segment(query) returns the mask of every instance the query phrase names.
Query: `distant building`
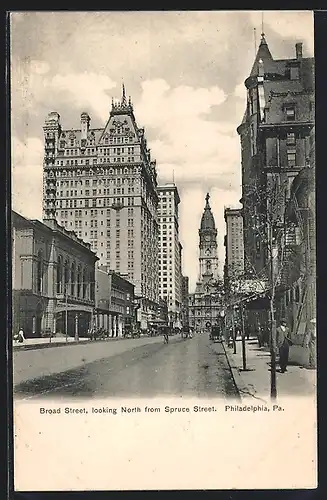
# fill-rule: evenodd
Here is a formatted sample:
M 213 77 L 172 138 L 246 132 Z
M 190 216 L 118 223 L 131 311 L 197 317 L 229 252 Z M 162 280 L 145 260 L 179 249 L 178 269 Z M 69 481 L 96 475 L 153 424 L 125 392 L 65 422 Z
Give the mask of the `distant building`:
M 232 281 L 242 277 L 244 273 L 244 253 L 243 230 L 243 218 L 241 209 L 231 208 L 225 208 L 224 215 L 226 225 L 225 246 L 225 281 L 228 285 Z
M 127 100 L 123 86 L 121 101 L 112 103 L 107 123 L 101 128 L 91 128 L 89 115 L 84 111 L 81 115 L 79 128 L 65 129 L 61 125 L 59 113 L 53 112 L 49 113 L 44 126 L 45 147 L 44 166 L 44 219 L 54 218 L 67 229 L 76 231 L 79 237 L 91 244 L 91 248 L 97 253 L 100 265 L 119 273 L 128 274 L 128 279 L 135 284 L 135 293 L 140 299 L 140 317 L 142 328 L 146 328 L 148 323 L 156 314 L 159 296 L 158 263 L 157 179 L 156 162 L 152 160 L 143 128 L 137 126 L 131 99 Z
M 178 190 L 175 184 L 167 184 L 156 188 L 159 198 L 158 211 L 159 233 L 159 247 L 160 251 L 159 260 L 159 277 L 160 295 L 163 300 L 167 301 L 169 320 L 173 327 L 181 327 L 182 289 L 182 247 L 179 238 L 179 207 L 180 199 Z
M 130 327 L 136 323 L 134 296 L 134 285 L 122 276 L 112 271 L 107 272 L 106 267 L 98 267 L 95 272 L 96 279 L 95 308 L 94 327 L 106 329 L 111 337 L 121 336 L 127 326 Z
M 182 319 L 181 317 L 182 326 L 188 326 L 189 324 L 189 277 L 185 276 L 182 276 Z
M 75 233 L 62 227 L 54 220 L 47 220 L 43 223 L 37 220 L 28 219 L 12 211 L 12 246 L 13 272 L 12 276 L 13 300 L 13 331 L 15 332 L 22 326 L 26 337 L 39 337 L 43 335 L 66 335 L 66 310 L 67 318 L 68 335 L 72 337 L 76 333 L 82 336 L 86 334 L 91 322 L 95 304 L 95 264 L 98 257 L 92 252 L 90 244 L 86 243 L 77 237 Z
M 205 330 L 218 323 L 223 307 L 222 288 L 222 284 L 219 279 L 218 270 L 217 233 L 214 217 L 212 213 L 209 201 L 210 196 L 207 193 L 205 208 L 201 219 L 201 223 L 199 231 L 199 275 L 196 287 L 195 293 L 189 295 L 189 325 L 197 330 Z

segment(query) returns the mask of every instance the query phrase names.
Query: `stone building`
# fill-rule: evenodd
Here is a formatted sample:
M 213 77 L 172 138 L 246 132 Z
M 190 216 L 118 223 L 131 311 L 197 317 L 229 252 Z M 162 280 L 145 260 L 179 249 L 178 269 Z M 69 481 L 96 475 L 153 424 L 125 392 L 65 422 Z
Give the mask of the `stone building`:
M 179 208 L 180 198 L 176 184 L 166 184 L 157 187 L 158 197 L 159 195 L 158 212 L 159 232 L 160 236 L 159 243 L 160 250 L 159 261 L 159 277 L 160 295 L 163 300 L 167 301 L 169 321 L 172 327 L 181 327 L 182 291 L 182 247 L 179 238 Z
M 218 270 L 217 231 L 214 218 L 209 202 L 210 195 L 207 193 L 205 208 L 201 220 L 199 232 L 199 276 L 196 285 L 195 293 L 189 295 L 189 326 L 198 331 L 208 330 L 214 325 L 218 323 L 223 309 L 222 284 L 219 279 Z
M 314 124 L 314 59 L 303 57 L 302 43 L 296 43 L 295 58 L 278 60 L 273 59 L 263 33 L 261 41 L 250 75 L 245 81 L 247 92 L 246 110 L 241 124 L 237 130 L 240 136 L 241 144 L 242 174 L 242 194 L 244 237 L 244 248 L 246 260 L 246 270 L 252 267 L 259 273 L 266 267 L 267 259 L 265 243 L 257 228 L 265 223 L 267 207 L 266 188 L 270 180 L 278 178 L 278 182 L 286 197 L 289 198 L 292 181 L 297 174 L 305 165 L 310 148 L 310 132 Z M 285 207 L 282 202 L 280 207 L 281 215 Z
M 182 326 L 189 326 L 189 277 L 187 276 L 182 276 L 182 315 L 181 320 Z
M 291 187 L 291 193 L 286 212 L 286 219 L 289 229 L 287 236 L 285 263 L 282 272 L 282 283 L 285 289 L 280 299 L 279 307 L 282 313 L 287 319 L 292 331 L 294 342 L 303 349 L 298 349 L 298 355 L 305 364 L 309 364 L 307 342 L 308 337 L 313 326 L 311 320 L 316 318 L 316 213 L 315 190 L 315 142 L 313 129 L 310 136 L 311 142 L 311 148 L 307 166 L 302 169 L 295 178 Z
M 235 280 L 244 275 L 244 253 L 243 230 L 243 218 L 241 209 L 231 208 L 226 207 L 224 211 L 224 215 L 226 226 L 226 234 L 224 239 L 225 249 L 225 269 L 224 267 L 225 280 L 228 284 L 231 280 Z
M 122 336 L 125 328 L 129 329 L 136 325 L 136 321 L 134 297 L 134 285 L 129 280 L 113 271 L 107 271 L 106 267 L 100 267 L 95 270 L 96 281 L 95 304 L 94 327 L 101 328 L 109 332 L 109 336 L 115 337 Z
M 284 256 L 291 250 L 293 234 L 291 225 L 285 225 L 285 211 L 291 196 L 293 181 L 305 166 L 310 152 L 310 135 L 314 125 L 314 58 L 303 57 L 302 42 L 295 45 L 295 58 L 274 60 L 263 33 L 260 44 L 250 75 L 245 81 L 247 92 L 246 108 L 242 122 L 237 130 L 240 136 L 242 167 L 242 191 L 245 269 L 246 277 L 250 279 L 270 279 L 270 267 L 268 231 L 273 231 L 273 237 L 278 239 L 278 260 L 279 271 L 284 265 Z M 248 307 L 251 311 L 253 325 L 257 327 L 259 323 L 269 323 L 269 302 L 261 298 Z M 287 286 L 281 280 L 276 289 L 276 317 L 277 321 L 285 310 L 283 306 Z M 285 250 L 281 244 L 285 239 Z
M 91 248 L 90 244 L 83 241 L 73 232 L 62 227 L 53 219 L 42 222 L 28 219 L 12 211 L 12 262 L 13 318 L 12 325 L 14 333 L 22 326 L 26 337 L 39 337 L 43 335 L 63 335 L 67 333 L 70 337 L 76 334 L 84 336 L 89 328 L 95 304 L 95 265 L 97 258 Z
M 135 293 L 139 298 L 141 305 L 140 311 L 142 328 L 147 328 L 147 322 L 156 315 L 159 292 L 158 267 L 158 226 L 157 209 L 158 203 L 156 162 L 152 160 L 143 128 L 138 127 L 135 118 L 131 99 L 127 100 L 124 85 L 120 102 L 113 102 L 108 120 L 103 128 L 92 128 L 90 124 L 91 118 L 85 111 L 81 114 L 79 127 L 75 129 L 64 129 L 61 125 L 59 113 L 53 112 L 49 113 L 44 126 L 45 147 L 44 170 L 44 219 L 54 218 L 67 229 L 76 231 L 79 237 L 91 244 L 91 248 L 97 253 L 100 265 L 119 273 L 128 274 L 128 278 L 135 286 Z

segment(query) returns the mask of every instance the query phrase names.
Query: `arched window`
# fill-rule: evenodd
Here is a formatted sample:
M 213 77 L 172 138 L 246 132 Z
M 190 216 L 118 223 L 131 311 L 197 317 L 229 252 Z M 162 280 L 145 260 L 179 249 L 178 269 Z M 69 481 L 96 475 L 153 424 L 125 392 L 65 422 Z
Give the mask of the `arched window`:
M 90 300 L 94 300 L 95 298 L 95 286 L 93 273 L 91 270 L 89 273 L 90 295 Z
M 300 301 L 300 289 L 298 284 L 296 284 L 294 292 L 294 298 L 296 303 L 299 303 Z
M 36 283 L 36 289 L 37 293 L 42 293 L 43 271 L 43 260 L 42 253 L 40 250 L 38 253 L 37 260 L 37 264 Z
M 71 268 L 71 295 L 74 296 L 75 294 L 75 278 L 76 280 L 75 272 L 75 264 L 73 261 Z
M 77 297 L 80 298 L 81 294 L 81 283 L 82 279 L 81 272 L 81 267 L 79 264 L 77 272 Z
M 56 286 L 56 290 L 58 294 L 63 292 L 62 288 L 63 270 L 63 263 L 62 256 L 60 256 L 58 257 L 57 266 L 57 275 Z
M 83 296 L 84 300 L 86 298 L 87 290 L 87 279 L 86 270 L 84 267 L 83 274 L 83 285 L 82 283 L 83 291 Z
M 69 289 L 68 290 L 69 276 L 69 264 L 67 260 L 66 259 L 64 266 L 64 292 L 67 293 L 68 293 Z

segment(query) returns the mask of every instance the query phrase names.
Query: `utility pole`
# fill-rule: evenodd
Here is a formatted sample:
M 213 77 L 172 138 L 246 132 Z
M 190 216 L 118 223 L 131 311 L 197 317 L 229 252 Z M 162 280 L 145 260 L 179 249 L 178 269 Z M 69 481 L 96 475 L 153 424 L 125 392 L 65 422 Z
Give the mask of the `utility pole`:
M 244 304 L 240 303 L 240 307 L 242 326 L 242 356 L 243 366 L 243 370 L 244 372 L 247 368 L 246 363 L 246 350 L 245 337 L 245 333 L 244 316 L 243 305 Z
M 232 326 L 233 344 L 233 352 L 235 355 L 237 351 L 236 346 L 236 334 L 235 325 L 234 310 L 234 306 L 233 304 L 231 309 L 232 311 Z
M 276 323 L 274 307 L 275 297 L 275 263 L 274 247 L 273 234 L 273 227 L 271 213 L 268 222 L 268 241 L 270 256 L 270 282 L 271 286 L 270 309 L 271 326 L 270 337 L 270 344 L 271 366 L 271 392 L 270 390 L 271 399 L 274 400 L 277 398 L 276 375 Z

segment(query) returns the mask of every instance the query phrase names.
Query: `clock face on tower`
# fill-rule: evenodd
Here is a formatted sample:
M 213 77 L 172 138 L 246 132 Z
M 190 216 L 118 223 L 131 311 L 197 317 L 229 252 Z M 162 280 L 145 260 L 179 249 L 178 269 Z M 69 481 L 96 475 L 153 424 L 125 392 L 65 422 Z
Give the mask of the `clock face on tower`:
M 205 236 L 205 241 L 210 241 L 210 236 L 208 235 Z
M 210 249 L 206 249 L 205 253 L 206 255 L 210 255 L 211 252 Z

